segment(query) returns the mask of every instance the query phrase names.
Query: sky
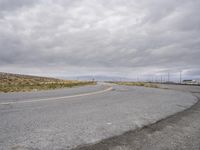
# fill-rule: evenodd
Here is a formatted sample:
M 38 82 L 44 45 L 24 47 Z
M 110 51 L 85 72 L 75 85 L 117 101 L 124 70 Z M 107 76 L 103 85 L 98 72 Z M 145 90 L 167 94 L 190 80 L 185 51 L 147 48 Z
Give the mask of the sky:
M 157 76 L 167 76 L 168 72 L 174 77 L 178 78 L 181 71 L 184 79 L 195 78 L 200 78 L 200 0 L 116 0 L 19 0 L 0 0 L 0 72 L 7 72 L 38 75 L 61 77 L 91 75 L 119 76 L 123 77 L 132 78 L 140 77 L 147 78 Z

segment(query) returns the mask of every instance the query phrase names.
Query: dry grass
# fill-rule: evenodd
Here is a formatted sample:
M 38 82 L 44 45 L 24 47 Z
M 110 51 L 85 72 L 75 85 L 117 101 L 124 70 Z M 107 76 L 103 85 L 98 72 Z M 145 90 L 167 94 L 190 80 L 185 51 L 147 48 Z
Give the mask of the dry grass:
M 23 75 L 4 73 L 0 73 L 0 92 L 10 92 L 29 91 L 46 90 L 53 89 L 70 87 L 87 85 L 92 84 L 96 84 L 95 82 L 87 81 L 66 80 L 62 80 L 53 78 L 42 77 L 34 76 Z
M 133 86 L 140 86 L 154 88 L 159 88 L 159 86 L 155 84 L 144 82 L 111 82 L 119 85 Z

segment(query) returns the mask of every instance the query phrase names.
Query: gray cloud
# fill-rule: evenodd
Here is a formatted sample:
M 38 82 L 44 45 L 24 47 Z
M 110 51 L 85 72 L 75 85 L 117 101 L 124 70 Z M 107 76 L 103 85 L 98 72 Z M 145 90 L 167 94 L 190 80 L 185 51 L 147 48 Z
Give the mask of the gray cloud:
M 15 1 L 11 0 L 0 0 L 0 13 L 7 12 L 7 13 L 11 11 L 16 11 L 14 10 L 20 9 L 24 7 L 30 6 L 30 7 L 34 4 L 38 2 L 38 0 L 19 0 Z
M 189 77 L 196 76 L 200 76 L 196 74 L 200 69 L 200 49 L 200 18 L 198 18 L 200 2 L 197 0 L 186 1 L 188 0 L 166 0 L 162 1 L 158 0 L 143 0 L 139 1 L 131 0 L 113 0 L 109 1 L 103 0 L 60 0 L 56 1 L 38 0 L 37 1 L 27 0 L 14 1 L 8 0 L 0 0 L 0 71 L 20 72 L 24 73 L 43 74 L 51 73 L 57 75 L 97 74 L 122 75 L 131 77 L 139 73 L 148 75 L 149 74 L 168 72 L 177 72 L 181 70 Z

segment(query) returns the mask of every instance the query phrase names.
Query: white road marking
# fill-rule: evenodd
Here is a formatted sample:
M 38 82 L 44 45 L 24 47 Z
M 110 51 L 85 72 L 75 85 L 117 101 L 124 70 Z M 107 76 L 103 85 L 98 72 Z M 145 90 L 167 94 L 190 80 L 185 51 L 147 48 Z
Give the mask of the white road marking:
M 25 103 L 39 102 L 44 101 L 50 101 L 57 100 L 66 99 L 80 97 L 94 95 L 99 94 L 110 91 L 114 88 L 110 87 L 109 88 L 99 91 L 87 93 L 80 94 L 68 96 L 60 97 L 45 98 L 43 99 L 34 99 L 23 101 L 7 102 L 0 103 L 0 105 L 16 104 Z

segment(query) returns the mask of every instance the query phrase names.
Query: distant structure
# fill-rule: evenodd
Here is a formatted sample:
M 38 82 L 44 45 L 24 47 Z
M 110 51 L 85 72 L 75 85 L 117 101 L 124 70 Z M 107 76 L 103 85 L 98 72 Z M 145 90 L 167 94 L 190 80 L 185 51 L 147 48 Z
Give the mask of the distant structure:
M 200 85 L 200 80 L 183 80 L 182 83 L 185 84 L 193 84 Z

